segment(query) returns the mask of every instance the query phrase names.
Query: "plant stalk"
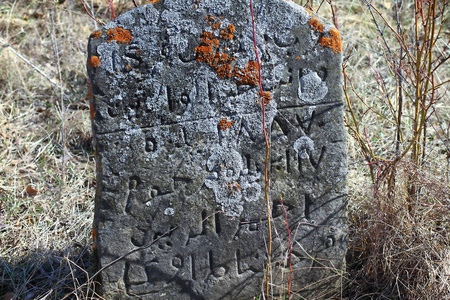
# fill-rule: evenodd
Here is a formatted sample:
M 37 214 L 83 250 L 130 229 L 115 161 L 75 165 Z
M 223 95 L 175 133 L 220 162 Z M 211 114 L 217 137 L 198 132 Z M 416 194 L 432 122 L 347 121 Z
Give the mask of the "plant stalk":
M 256 40 L 256 33 L 254 13 L 253 8 L 253 4 L 252 0 L 250 0 L 250 6 L 252 22 L 252 29 L 254 45 L 254 48 L 258 66 L 258 81 L 260 89 L 260 94 L 262 98 L 261 104 L 262 108 L 262 128 L 265 141 L 266 149 L 266 153 L 264 163 L 265 192 L 265 199 L 267 210 L 268 232 L 268 255 L 265 278 L 265 292 L 267 297 L 269 297 L 270 285 L 271 256 L 272 254 L 272 241 L 271 218 L 271 205 L 269 197 L 269 180 L 268 163 L 270 155 L 270 141 L 269 141 L 266 129 L 266 114 L 265 108 L 264 93 L 262 85 L 261 64 L 260 58 L 258 52 Z

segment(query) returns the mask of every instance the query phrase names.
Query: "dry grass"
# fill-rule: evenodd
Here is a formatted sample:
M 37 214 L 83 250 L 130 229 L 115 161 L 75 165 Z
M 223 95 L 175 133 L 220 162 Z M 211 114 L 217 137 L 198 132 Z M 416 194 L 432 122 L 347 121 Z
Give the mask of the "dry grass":
M 14 296 L 21 299 L 60 299 L 72 291 L 77 290 L 70 298 L 95 298 L 86 284 L 92 274 L 92 260 L 89 252 L 95 182 L 88 105 L 88 90 L 85 63 L 88 36 L 97 26 L 85 12 L 79 1 L 67 0 L 62 2 L 29 0 L 18 1 L 8 0 L 0 2 L 0 234 L 0 296 L 7 300 Z M 450 100 L 446 95 L 434 108 L 435 112 L 429 119 L 427 153 L 423 167 L 418 170 L 405 161 L 397 165 L 395 194 L 386 193 L 384 178 L 380 178 L 377 195 L 371 183 L 368 169 L 354 140 L 349 138 L 350 191 L 349 218 L 351 227 L 348 263 L 347 287 L 336 295 L 350 299 L 450 299 L 450 242 L 447 236 L 449 220 L 447 214 L 449 202 L 449 140 Z M 373 75 L 378 71 L 395 94 L 393 79 L 383 57 L 383 48 L 364 0 L 334 0 L 338 25 L 345 42 L 344 55 L 348 66 L 347 70 L 366 105 L 351 95 L 351 101 L 361 113 L 361 122 L 371 146 L 380 157 L 388 157 L 394 153 L 393 127 L 386 116 L 390 113 L 379 97 L 379 87 Z M 420 187 L 413 211 L 405 210 L 405 180 L 414 173 Z M 111 15 L 104 0 L 86 1 L 101 20 L 109 20 Z M 387 16 L 392 16 L 392 6 L 396 0 L 371 1 Z M 116 15 L 133 8 L 132 1 L 114 1 Z M 448 53 L 448 28 L 445 37 L 438 42 L 437 49 L 443 53 Z M 317 9 L 322 1 L 300 0 L 295 2 Z M 325 1 L 320 8 L 320 14 L 331 19 L 330 7 Z M 404 1 L 403 21 L 408 22 L 411 1 Z M 439 75 L 442 82 L 450 77 L 449 70 Z M 392 35 L 385 33 L 390 42 L 394 42 Z M 11 50 L 29 60 L 30 65 Z
M 350 286 L 348 292 L 351 299 L 370 297 L 367 299 L 448 299 L 450 295 L 450 237 L 448 233 L 450 226 L 448 212 L 450 205 L 450 188 L 446 179 L 441 176 L 433 176 L 428 172 L 419 172 L 411 167 L 411 163 L 403 162 L 396 167 L 396 178 L 400 182 L 415 173 L 418 183 L 421 188 L 412 212 L 408 211 L 407 206 L 405 187 L 401 185 L 396 188 L 394 195 L 387 195 L 383 181 L 375 196 L 372 188 L 366 186 L 366 192 L 361 192 L 361 186 L 358 193 L 352 192 L 352 204 L 350 212 L 350 222 L 352 226 L 351 237 L 348 255 Z
M 93 285 L 89 275 L 93 274 L 93 265 L 89 250 L 85 247 L 72 247 L 66 251 L 48 252 L 42 253 L 36 252 L 15 260 L 14 263 L 2 263 L 0 266 L 1 279 L 0 291 L 2 295 L 2 300 L 11 299 L 98 299 L 92 289 Z
M 365 1 L 351 1 L 343 2 L 335 0 L 342 33 L 347 44 L 345 51 L 345 64 L 361 100 L 349 89 L 350 100 L 359 117 L 358 122 L 365 139 L 381 162 L 376 164 L 375 185 L 371 181 L 369 170 L 360 148 L 353 138 L 349 138 L 350 191 L 349 202 L 350 245 L 348 251 L 348 286 L 344 295 L 350 299 L 450 299 L 450 240 L 447 234 L 449 227 L 448 209 L 450 204 L 449 174 L 450 156 L 450 100 L 447 94 L 448 84 L 440 90 L 441 99 L 435 104 L 426 124 L 427 134 L 425 152 L 421 166 L 417 167 L 408 157 L 395 164 L 388 162 L 395 158 L 395 126 L 375 75 L 379 74 L 384 81 L 396 108 L 398 91 L 394 77 L 386 62 L 386 48 L 373 21 Z M 407 29 L 411 28 L 413 13 L 413 1 L 380 1 L 371 1 L 393 25 L 394 12 L 393 5 L 402 2 L 401 21 Z M 448 42 L 450 34 L 444 25 L 442 37 L 437 43 L 435 55 L 449 56 Z M 408 132 L 412 126 L 413 106 L 405 100 L 404 109 L 404 131 Z M 398 43 L 386 27 L 382 27 L 384 36 L 394 51 L 399 51 Z M 450 79 L 449 69 L 444 67 L 436 74 L 440 83 Z M 407 192 L 410 178 L 414 178 L 418 189 L 413 198 Z M 447 23 L 450 13 L 447 9 L 446 14 Z M 407 145 L 407 137 L 401 146 Z
M 84 66 L 87 38 L 93 25 L 76 1 L 58 5 L 51 1 L 3 1 L 0 5 L 0 38 L 3 46 L 0 50 L 0 165 L 1 232 L 0 253 L 0 296 L 9 292 L 23 299 L 38 299 L 46 293 L 52 298 L 60 298 L 64 290 L 77 284 L 68 276 L 85 277 L 82 269 L 89 270 L 91 263 L 87 249 L 90 243 L 89 238 L 92 224 L 95 181 L 87 95 L 88 89 Z M 82 267 L 78 269 L 70 260 Z M 30 62 L 25 62 L 17 53 Z

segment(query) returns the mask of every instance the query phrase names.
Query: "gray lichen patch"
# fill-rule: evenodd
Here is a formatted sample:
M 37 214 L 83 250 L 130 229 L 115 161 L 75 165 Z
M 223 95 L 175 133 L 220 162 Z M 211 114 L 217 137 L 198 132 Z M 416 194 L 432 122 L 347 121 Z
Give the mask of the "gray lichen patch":
M 211 151 L 211 155 L 208 159 L 207 164 L 207 168 L 212 174 L 206 178 L 205 185 L 214 191 L 215 199 L 221 206 L 222 209 L 227 216 L 238 217 L 242 214 L 244 208 L 243 204 L 246 201 L 256 201 L 260 199 L 261 187 L 259 183 L 261 174 L 244 168 L 242 158 L 239 152 L 232 148 L 228 148 L 221 146 L 214 146 Z
M 298 95 L 301 100 L 308 104 L 316 104 L 320 102 L 326 95 L 328 91 L 328 89 L 325 82 L 323 82 L 316 72 L 310 72 L 300 77 L 300 83 L 298 89 Z
M 295 151 L 298 155 L 300 159 L 309 159 L 311 154 L 314 149 L 314 144 L 313 140 L 306 136 L 300 138 L 295 141 L 293 147 Z

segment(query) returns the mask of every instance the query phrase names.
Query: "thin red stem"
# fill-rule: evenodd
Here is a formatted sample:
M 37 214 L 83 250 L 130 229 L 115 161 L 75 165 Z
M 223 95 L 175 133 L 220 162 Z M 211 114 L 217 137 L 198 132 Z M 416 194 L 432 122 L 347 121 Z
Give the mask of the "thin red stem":
M 116 17 L 114 10 L 113 0 L 108 0 L 107 3 L 108 7 L 110 10 L 112 14 L 112 19 L 113 21 Z
M 253 32 L 252 30 L 253 36 L 254 46 L 258 67 L 258 81 L 260 89 L 260 93 L 263 98 L 264 94 L 262 83 L 261 63 L 257 47 L 256 38 L 256 29 L 255 25 L 253 7 L 252 0 L 250 0 L 250 5 L 252 20 Z M 263 123 L 263 130 L 266 143 L 270 145 L 270 143 L 268 140 L 265 123 L 265 104 L 263 100 L 262 102 Z
M 96 19 L 88 9 L 84 1 L 85 0 L 80 0 L 80 1 L 82 4 L 85 10 L 88 14 L 90 18 L 96 22 L 98 24 L 102 25 L 102 26 L 106 24 L 100 20 Z
M 264 93 L 262 85 L 261 64 L 258 52 L 256 40 L 256 31 L 252 0 L 250 0 L 250 9 L 251 11 L 254 47 L 258 66 L 258 79 L 260 90 L 260 94 L 262 98 L 261 104 L 262 108 L 262 123 L 263 131 L 266 147 L 266 154 L 264 163 L 265 171 L 265 198 L 267 209 L 268 233 L 269 238 L 268 245 L 268 259 L 266 269 L 266 274 L 265 278 L 266 282 L 266 292 L 267 298 L 269 295 L 269 288 L 270 270 L 272 250 L 272 243 L 271 220 L 271 210 L 269 198 L 269 184 L 268 163 L 270 152 L 270 141 L 269 141 L 266 129 L 265 106 L 266 104 L 264 100 Z

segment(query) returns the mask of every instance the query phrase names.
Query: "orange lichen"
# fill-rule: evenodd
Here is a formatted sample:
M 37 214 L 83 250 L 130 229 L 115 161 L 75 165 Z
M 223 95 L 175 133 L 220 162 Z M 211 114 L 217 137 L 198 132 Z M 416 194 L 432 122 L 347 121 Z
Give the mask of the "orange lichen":
M 240 183 L 234 182 L 229 182 L 228 181 L 227 186 L 229 193 L 234 193 L 238 191 L 241 191 L 242 189 L 240 185 L 238 184 Z
M 208 26 L 212 26 L 215 22 L 217 18 L 215 16 L 211 15 L 207 15 L 205 18 L 206 21 Z
M 92 32 L 90 36 L 94 39 L 100 38 L 102 36 L 102 32 L 100 31 L 96 31 Z
M 230 64 L 234 61 L 235 57 L 229 57 L 228 54 L 217 52 L 216 53 L 213 60 L 210 64 L 210 66 L 216 69 L 216 72 L 220 78 L 228 78 L 233 77 L 234 73 Z
M 300 60 L 300 56 L 298 56 L 294 59 L 299 60 Z
M 204 62 L 215 69 L 217 73 L 220 78 L 233 77 L 232 67 L 230 65 L 234 60 L 234 58 L 227 55 L 229 54 L 218 52 L 219 44 L 219 40 L 214 37 L 213 33 L 206 31 L 202 33 L 201 42 L 199 46 L 194 49 L 197 54 L 197 61 Z
M 92 68 L 96 68 L 99 67 L 100 63 L 100 60 L 98 56 L 93 56 L 89 59 L 88 64 L 88 66 Z
M 196 46 L 195 51 L 197 55 L 197 59 L 196 60 L 200 62 L 210 63 L 212 60 L 214 55 L 213 54 L 213 48 L 210 46 L 212 45 L 201 45 L 197 47 Z
M 340 34 L 336 29 L 332 28 L 329 32 L 330 38 L 324 37 L 320 37 L 319 41 L 319 45 L 327 47 L 332 48 L 334 53 L 338 53 L 342 52 L 342 44 Z
M 231 66 L 228 64 L 224 64 L 217 68 L 216 72 L 220 79 L 221 78 L 229 78 L 233 77 L 234 73 Z
M 220 32 L 220 37 L 223 39 L 229 39 L 229 40 L 233 39 L 234 35 L 233 34 L 235 31 L 235 26 L 231 24 L 226 27 L 228 28 L 226 28 Z
M 321 46 L 328 47 L 333 49 L 334 53 L 338 53 L 342 52 L 342 44 L 340 35 L 338 31 L 334 28 L 333 28 L 328 31 L 330 37 L 328 38 L 323 36 L 319 38 L 319 43 Z M 313 30 L 316 31 L 323 33 L 324 31 L 324 24 L 318 23 L 320 22 L 316 19 L 310 19 L 309 22 L 310 26 L 312 26 Z
M 118 43 L 129 44 L 129 43 L 133 38 L 129 30 L 124 30 L 124 29 L 120 27 L 113 29 L 109 29 L 107 33 L 108 34 L 108 38 L 107 42 L 115 41 Z
M 211 27 L 213 30 L 216 30 L 220 28 L 221 23 L 219 20 L 219 22 L 212 24 Z
M 206 31 L 202 33 L 201 42 L 199 46 L 195 48 L 195 51 L 197 55 L 198 55 L 196 60 L 202 62 L 209 63 L 207 64 L 211 63 L 214 58 L 214 53 L 218 47 L 219 43 L 218 39 L 215 39 L 212 33 Z
M 235 61 L 234 57 L 220 51 L 224 49 L 223 51 L 229 51 L 226 46 L 221 49 L 219 39 L 214 35 L 214 30 L 220 29 L 221 23 L 216 21 L 217 19 L 215 16 L 209 15 L 205 17 L 207 25 L 211 27 L 212 32 L 206 31 L 202 33 L 201 38 L 200 45 L 194 49 L 197 56 L 196 61 L 207 63 L 211 67 L 215 69 L 219 78 L 229 78 L 236 77 L 237 84 L 244 85 L 258 85 L 258 64 L 254 61 L 248 62 L 245 68 L 241 69 L 231 64 Z M 230 24 L 224 29 L 220 31 L 220 39 L 227 40 L 233 39 L 235 29 L 234 25 Z
M 227 120 L 226 116 L 225 118 L 221 119 L 218 125 L 218 127 L 222 130 L 226 130 L 226 129 L 231 127 L 236 121 L 227 121 Z
M 131 66 L 129 65 L 124 66 L 128 69 L 131 69 Z
M 263 97 L 261 93 L 260 91 L 258 94 L 261 98 L 261 95 L 262 97 L 262 104 L 263 102 L 265 107 L 271 100 L 272 102 L 272 98 L 270 92 L 264 92 L 264 93 Z
M 313 27 L 314 30 L 319 32 L 323 33 L 324 29 L 324 24 L 318 22 L 320 21 L 316 19 L 310 19 L 309 21 L 309 25 Z
M 212 15 L 209 15 L 205 17 L 205 21 L 206 20 L 208 26 L 209 26 L 214 30 L 215 30 L 219 29 L 221 25 L 221 21 L 217 21 L 216 23 L 217 18 L 216 17 Z
M 258 85 L 258 79 L 259 75 L 258 70 L 258 63 L 255 61 L 249 61 L 246 65 L 246 69 L 235 68 L 235 75 L 237 78 L 237 84 L 242 85 Z

